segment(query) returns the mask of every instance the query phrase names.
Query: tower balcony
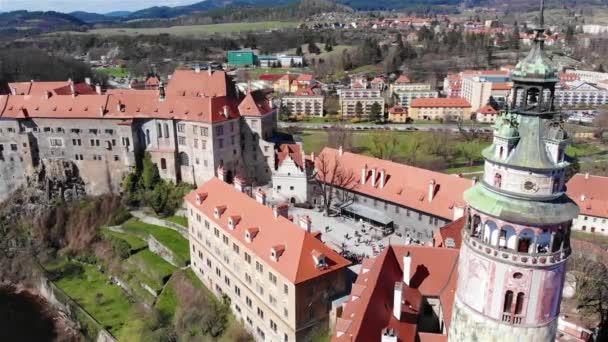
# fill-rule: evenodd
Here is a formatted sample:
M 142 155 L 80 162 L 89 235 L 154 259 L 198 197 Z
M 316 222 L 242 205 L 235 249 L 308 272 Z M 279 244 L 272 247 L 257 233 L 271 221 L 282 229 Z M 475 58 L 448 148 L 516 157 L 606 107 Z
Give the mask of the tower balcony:
M 477 251 L 477 253 L 481 254 L 493 259 L 513 264 L 519 266 L 547 266 L 556 265 L 566 260 L 570 253 L 571 249 L 567 246 L 551 253 L 549 248 L 547 252 L 534 253 L 520 252 L 510 249 L 503 245 L 494 246 L 484 242 L 478 237 L 471 236 L 465 231 L 463 234 L 463 242 L 471 249 Z

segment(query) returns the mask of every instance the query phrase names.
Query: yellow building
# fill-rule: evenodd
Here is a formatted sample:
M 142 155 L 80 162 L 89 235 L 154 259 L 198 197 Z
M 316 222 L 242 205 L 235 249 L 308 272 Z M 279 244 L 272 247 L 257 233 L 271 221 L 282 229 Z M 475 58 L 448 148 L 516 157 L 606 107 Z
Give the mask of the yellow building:
M 400 106 L 394 106 L 389 109 L 388 114 L 388 120 L 389 122 L 398 123 L 407 123 L 408 113 L 407 109 Z
M 469 120 L 471 117 L 471 105 L 466 99 L 460 98 L 419 98 L 413 100 L 410 105 L 408 113 L 411 118 L 415 120 L 436 120 L 440 119 L 445 120 Z

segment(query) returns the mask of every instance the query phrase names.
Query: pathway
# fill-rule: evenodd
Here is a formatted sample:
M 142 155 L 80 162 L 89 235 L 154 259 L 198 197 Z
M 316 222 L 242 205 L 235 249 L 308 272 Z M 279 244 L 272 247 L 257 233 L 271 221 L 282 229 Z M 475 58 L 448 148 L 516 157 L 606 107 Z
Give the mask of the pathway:
M 180 225 L 173 222 L 158 218 L 150 215 L 146 213 L 141 210 L 134 210 L 130 211 L 131 215 L 136 218 L 145 223 L 146 223 L 174 230 L 181 234 L 185 239 L 189 240 L 188 232 L 188 228 Z

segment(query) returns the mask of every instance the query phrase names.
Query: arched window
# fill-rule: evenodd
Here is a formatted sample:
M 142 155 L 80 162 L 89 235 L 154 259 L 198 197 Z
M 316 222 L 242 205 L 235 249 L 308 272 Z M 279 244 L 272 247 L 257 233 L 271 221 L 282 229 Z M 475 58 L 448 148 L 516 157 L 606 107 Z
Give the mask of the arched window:
M 161 169 L 164 170 L 165 170 L 167 166 L 166 165 L 166 160 L 165 158 L 161 158 Z
M 494 187 L 500 188 L 501 186 L 502 181 L 502 177 L 500 173 L 496 173 L 494 177 Z
M 165 123 L 164 126 L 164 137 L 167 138 L 169 137 L 169 128 L 167 123 Z
M 560 185 L 561 181 L 559 177 L 555 177 L 553 180 L 553 191 L 554 193 L 559 192 L 561 188 Z
M 161 124 L 159 123 L 157 123 L 157 137 L 160 138 L 162 137 Z
M 554 233 L 553 239 L 551 247 L 551 252 L 556 252 L 561 249 L 563 240 L 563 233 L 561 230 Z
M 146 129 L 146 134 L 145 132 L 146 144 L 149 145 L 150 143 L 150 133 L 149 129 Z
M 184 152 L 180 152 L 179 155 L 179 159 L 181 166 L 189 166 L 189 159 L 188 155 Z
M 511 313 L 511 308 L 513 300 L 513 293 L 511 290 L 507 290 L 505 294 L 503 308 L 503 313 Z
M 536 88 L 529 88 L 526 94 L 526 102 L 527 106 L 525 106 L 529 109 L 538 105 L 539 97 L 539 90 Z
M 502 146 L 500 146 L 499 151 L 499 156 L 501 159 L 505 157 L 503 157 L 504 151 L 504 147 Z
M 532 244 L 534 237 L 534 232 L 530 229 L 525 229 L 519 233 L 517 249 L 518 252 L 527 253 L 529 253 L 531 244 Z
M 519 292 L 517 295 L 515 309 L 515 315 L 520 315 L 522 312 L 523 308 L 524 294 L 523 292 Z

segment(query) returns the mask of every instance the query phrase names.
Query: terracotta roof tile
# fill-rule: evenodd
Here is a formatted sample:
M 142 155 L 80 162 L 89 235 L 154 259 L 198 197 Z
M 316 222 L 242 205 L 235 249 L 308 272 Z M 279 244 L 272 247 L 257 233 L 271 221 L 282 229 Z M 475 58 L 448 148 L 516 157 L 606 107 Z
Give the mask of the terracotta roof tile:
M 446 108 L 450 107 L 467 108 L 471 107 L 470 103 L 464 98 L 417 98 L 411 101 L 410 107 L 416 108 L 427 107 L 437 107 Z
M 253 116 L 262 116 L 272 111 L 267 101 L 263 98 L 263 94 L 256 92 L 249 92 L 241 102 L 238 107 L 240 115 Z
M 438 247 L 453 248 L 460 249 L 462 241 L 462 231 L 466 222 L 466 217 L 464 216 L 442 227 L 434 234 L 435 246 Z M 449 247 L 445 244 L 447 239 L 451 239 L 454 243 L 454 247 Z
M 512 88 L 512 83 L 506 82 L 494 82 L 496 83 L 492 83 L 492 85 L 491 89 L 494 90 L 511 90 Z
M 303 152 L 299 144 L 282 144 L 279 148 L 277 155 L 277 168 L 280 167 L 289 156 L 302 171 L 304 168 Z
M 399 76 L 395 82 L 395 83 L 400 84 L 411 83 L 411 81 L 406 75 L 403 75 Z
M 178 96 L 209 97 L 224 96 L 228 95 L 228 90 L 229 84 L 227 76 L 224 71 L 212 71 L 211 74 L 207 71 L 196 72 L 195 70 L 176 70 L 173 74 L 166 88 L 166 94 L 169 96 Z
M 258 258 L 262 259 L 288 280 L 296 284 L 347 267 L 350 263 L 311 234 L 287 219 L 281 216 L 275 219 L 272 208 L 263 205 L 241 192 L 235 190 L 233 186 L 218 179 L 213 178 L 186 196 L 185 200 L 192 204 L 223 229 L 225 233 L 240 241 L 248 247 Z M 327 268 L 317 268 L 312 256 L 313 250 L 324 255 L 328 264 Z M 280 258 L 276 261 L 271 258 L 270 252 L 272 248 L 279 245 L 284 246 L 284 250 Z M 236 215 L 240 216 L 241 220 L 235 229 L 229 229 L 228 224 L 228 217 Z M 213 210 L 217 205 L 226 205 L 225 213 L 219 219 L 215 218 Z M 199 206 L 196 201 L 196 193 L 207 192 L 207 197 Z M 257 229 L 257 234 L 251 242 L 246 242 L 245 233 L 249 229 L 253 234 Z
M 608 217 L 608 177 L 588 175 L 588 177 L 584 174 L 576 174 L 567 182 L 567 195 L 580 207 L 580 214 L 598 217 Z
M 480 108 L 479 108 L 477 112 L 483 114 L 498 114 L 498 111 L 491 106 L 490 105 L 486 105 Z

